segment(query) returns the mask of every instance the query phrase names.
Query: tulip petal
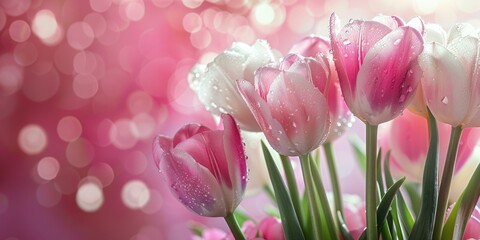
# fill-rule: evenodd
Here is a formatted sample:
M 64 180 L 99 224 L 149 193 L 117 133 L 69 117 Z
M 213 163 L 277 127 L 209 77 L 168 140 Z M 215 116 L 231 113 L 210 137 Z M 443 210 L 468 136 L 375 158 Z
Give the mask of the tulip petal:
M 419 64 L 423 71 L 422 85 L 424 96 L 430 109 L 437 120 L 455 126 L 460 125 L 467 115 L 468 109 L 466 105 L 470 100 L 471 91 L 469 82 L 464 68 L 458 58 L 444 47 L 435 43 L 425 45 L 424 51 L 419 57 Z
M 264 133 L 267 139 L 274 149 L 278 151 L 280 154 L 287 155 L 298 155 L 298 152 L 294 150 L 293 145 L 287 137 L 283 128 L 277 120 L 273 119 L 272 114 L 265 100 L 260 97 L 255 90 L 252 84 L 247 81 L 243 80 L 237 80 L 237 86 L 243 97 L 245 101 L 251 110 L 256 119 L 258 124 Z
M 269 45 L 265 40 L 257 40 L 252 46 L 251 50 L 251 54 L 249 54 L 245 62 L 245 66 L 244 77 L 243 79 L 247 80 L 253 84 L 255 76 L 255 71 L 259 68 L 270 63 L 275 62 L 275 58 Z M 235 84 L 233 81 L 232 83 L 235 88 Z M 240 79 L 238 78 L 233 80 Z M 237 68 L 240 66 L 236 66 Z
M 451 27 L 448 34 L 448 44 L 452 43 L 455 39 L 468 36 L 474 37 L 478 37 L 478 34 L 476 28 L 472 25 L 468 23 L 458 23 Z
M 246 187 L 247 173 L 245 153 L 240 132 L 233 118 L 227 114 L 222 115 L 224 129 L 224 133 L 223 137 L 224 149 L 225 156 L 228 169 L 228 174 L 231 181 L 232 189 L 241 189 L 241 191 L 234 191 L 233 193 L 234 195 L 232 199 L 233 204 L 231 205 L 232 209 L 229 209 L 233 212 L 234 210 L 242 200 L 243 193 Z
M 380 15 L 376 16 L 371 20 L 384 24 L 383 25 L 389 26 L 388 27 L 391 29 L 395 29 L 397 28 L 405 25 L 405 22 L 400 18 L 396 16 Z
M 265 66 L 267 67 L 262 67 L 257 70 L 256 73 L 255 87 L 258 91 L 261 97 L 265 100 L 271 85 L 275 78 L 279 75 L 281 71 L 279 69 L 269 66 Z
M 283 126 L 289 139 L 293 142 L 295 150 L 300 153 L 305 154 L 313 150 L 323 143 L 328 133 L 330 122 L 329 118 L 328 105 L 324 96 L 314 85 L 305 78 L 306 74 L 298 74 L 297 70 L 290 72 L 285 72 L 285 75 L 279 75 L 284 79 L 279 79 L 272 84 L 269 95 L 267 97 L 267 101 L 270 107 L 273 118 L 280 122 L 281 126 Z M 306 63 L 300 64 L 298 70 L 301 65 L 308 66 Z
M 169 151 L 173 148 L 173 144 L 171 139 L 167 137 L 160 135 L 156 137 L 153 142 L 153 156 L 157 167 L 159 167 L 159 166 L 161 159 L 162 154 Z
M 226 208 L 221 189 L 217 181 L 207 168 L 199 164 L 189 155 L 185 152 L 177 149 L 173 149 L 170 151 L 166 152 L 161 155 L 160 168 L 161 173 L 169 186 L 172 193 L 183 205 L 200 215 L 212 217 L 222 217 L 226 216 Z
M 376 21 L 365 21 L 355 20 L 350 22 L 345 26 L 341 30 L 337 35 L 336 29 L 340 19 L 333 13 L 330 19 L 330 34 L 334 60 L 339 78 L 343 94 L 347 103 L 352 110 L 354 99 L 354 94 L 356 90 L 357 75 L 366 55 L 372 46 L 390 32 L 390 28 Z
M 173 138 L 173 146 L 175 146 L 180 143 L 190 138 L 199 133 L 205 132 L 206 131 L 210 131 L 210 129 L 202 125 L 198 124 L 188 124 L 183 127 L 177 131 L 177 132 Z
M 436 24 L 426 24 L 425 29 L 424 39 L 425 43 L 430 43 L 435 42 L 440 44 L 444 46 L 446 46 L 447 42 L 447 34 L 446 32 L 440 25 Z
M 411 163 L 424 162 L 426 156 L 429 143 L 428 126 L 426 119 L 409 112 L 410 111 L 404 111 L 403 116 L 395 119 L 392 123 L 390 130 L 390 143 L 393 148 L 398 149 L 398 153 L 405 156 Z
M 292 47 L 289 52 L 289 53 L 293 53 L 298 54 L 305 57 L 314 57 L 314 58 L 321 53 L 326 54 L 328 53 L 331 47 L 328 39 L 322 38 L 324 37 L 315 36 L 311 35 L 313 36 L 308 36 L 304 38 L 292 46 Z
M 416 18 L 412 18 L 407 24 L 407 26 L 409 26 L 415 29 L 423 36 L 425 34 L 426 28 L 425 30 L 425 25 L 423 21 L 420 17 L 414 17 Z
M 413 93 L 417 86 L 419 79 L 412 77 L 413 72 L 410 68 L 412 63 L 423 49 L 423 41 L 421 36 L 415 29 L 405 26 L 394 30 L 387 35 L 373 46 L 367 54 L 358 74 L 358 79 L 356 95 L 357 99 L 356 106 L 370 124 L 379 124 L 390 120 L 399 115 L 412 99 Z
M 208 131 L 200 133 L 178 144 L 175 148 L 183 151 L 187 153 L 198 163 L 210 170 L 210 171 L 220 184 L 232 189 L 231 180 L 229 174 L 228 162 L 226 161 L 223 138 L 223 131 L 216 130 L 214 131 Z

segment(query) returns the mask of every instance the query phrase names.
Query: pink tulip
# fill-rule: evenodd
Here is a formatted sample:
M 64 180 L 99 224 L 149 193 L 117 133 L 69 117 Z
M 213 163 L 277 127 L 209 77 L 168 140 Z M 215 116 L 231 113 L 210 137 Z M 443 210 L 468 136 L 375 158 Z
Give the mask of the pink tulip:
M 421 34 L 417 29 L 423 30 L 421 19 L 411 21 L 411 26 L 405 25 L 398 17 L 394 17 L 389 20 L 382 19 L 387 25 L 377 21 L 352 20 L 339 31 L 339 20 L 336 14 L 332 14 L 330 21 L 330 35 L 334 59 L 343 95 L 350 110 L 356 116 L 368 124 L 375 125 L 391 120 L 400 114 L 412 99 L 414 91 L 418 84 L 419 80 L 412 77 L 410 66 L 423 49 L 423 42 Z
M 327 102 L 320 89 L 325 88 L 329 75 L 328 61 L 324 58 L 322 62 L 312 58 L 305 58 L 291 53 L 278 65 L 273 65 L 260 68 L 256 73 L 255 87 L 247 81 L 243 80 L 237 81 L 237 86 L 269 142 L 274 149 L 281 154 L 290 156 L 306 154 L 318 147 L 326 138 L 330 125 Z
M 153 149 L 154 158 L 159 169 L 174 196 L 185 206 L 199 215 L 213 217 L 224 217 L 235 209 L 241 201 L 246 185 L 246 161 L 241 137 L 235 121 L 231 115 L 222 115 L 224 130 L 212 130 L 204 126 L 193 124 L 186 125 L 176 133 L 173 139 L 160 135 L 154 140 Z
M 329 83 L 327 87 L 326 95 L 328 104 L 331 123 L 331 127 L 326 142 L 332 142 L 343 134 L 348 128 L 352 126 L 352 123 L 355 119 L 349 110 L 344 100 L 342 95 L 338 77 L 334 64 L 332 55 L 330 52 L 331 46 L 328 40 L 324 38 L 312 35 L 302 39 L 293 46 L 289 52 L 294 53 L 307 57 L 320 58 L 325 55 L 328 60 L 330 71 Z
M 343 204 L 344 220 L 346 225 L 349 232 L 354 239 L 359 239 L 366 227 L 366 216 L 365 203 L 358 196 L 354 195 L 344 195 Z
M 473 240 L 480 239 L 480 209 L 477 205 L 475 207 L 470 218 L 467 222 L 467 223 L 464 234 L 462 239 L 465 240 Z M 445 221 L 447 220 L 449 216 L 454 205 L 452 204 L 449 208 L 446 213 Z
M 421 182 L 429 143 L 428 124 L 426 119 L 408 111 L 404 111 L 403 115 L 398 117 L 388 124 L 380 128 L 379 135 L 379 144 L 385 154 L 389 149 L 391 153 L 390 158 L 392 173 L 396 176 L 406 176 L 408 181 Z M 464 130 L 460 140 L 457 162 L 451 194 L 452 198 L 456 199 L 465 187 L 475 168 L 480 161 L 478 153 L 480 130 L 471 128 Z M 439 162 L 440 174 L 442 173 L 448 147 L 448 141 L 451 129 L 449 125 L 438 122 L 439 142 Z
M 480 41 L 475 28 L 468 24 L 458 24 L 450 30 L 445 42 L 445 33 L 441 28 L 437 28 L 431 31 L 431 36 L 436 38 L 436 40 L 425 44 L 425 49 L 420 55 L 416 64 L 418 71 L 417 78 L 421 78 L 424 98 L 429 108 L 437 120 L 446 123 L 455 127 L 459 126 L 466 127 L 480 127 L 480 74 L 480 66 L 478 58 L 480 51 L 479 45 Z
M 284 240 L 285 238 L 283 227 L 280 221 L 277 219 L 273 217 L 267 217 L 260 222 L 258 227 L 259 229 L 259 236 L 266 240 Z
M 202 104 L 211 112 L 216 115 L 227 113 L 233 116 L 243 130 L 252 131 L 260 131 L 258 124 L 247 106 L 235 86 L 235 81 L 239 79 L 243 79 L 253 84 L 254 82 L 254 72 L 259 68 L 269 63 L 274 62 L 276 58 L 267 42 L 263 40 L 259 40 L 251 46 L 241 42 L 233 43 L 231 47 L 219 55 L 211 62 L 206 65 L 198 64 L 192 69 L 189 78 L 190 87 L 194 90 Z

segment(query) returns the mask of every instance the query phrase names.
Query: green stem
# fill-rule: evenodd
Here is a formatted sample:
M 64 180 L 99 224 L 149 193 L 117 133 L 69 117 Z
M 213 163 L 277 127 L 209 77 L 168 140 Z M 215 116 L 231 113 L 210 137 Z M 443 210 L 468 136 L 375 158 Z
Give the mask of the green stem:
M 309 156 L 307 155 L 299 156 L 302 169 L 303 177 L 305 185 L 305 189 L 309 205 L 310 212 L 311 216 L 313 235 L 314 239 L 321 239 L 322 234 L 320 230 L 321 230 L 321 217 L 319 212 L 319 208 L 317 200 L 315 196 L 315 191 L 314 184 L 312 180 L 310 167 Z
M 233 235 L 236 240 L 245 240 L 245 238 L 237 222 L 233 213 L 229 213 L 225 218 L 226 221 Z
M 442 230 L 445 213 L 447 208 L 450 189 L 453 173 L 454 172 L 458 147 L 463 128 L 460 126 L 452 127 L 445 165 L 443 171 L 443 173 L 439 191 L 438 202 L 434 230 L 433 239 L 440 239 Z
M 299 193 L 293 168 L 292 167 L 292 163 L 288 156 L 286 156 L 280 155 L 282 164 L 284 170 L 290 196 L 292 200 L 293 205 L 299 221 L 303 230 L 305 230 L 305 224 L 304 222 Z
M 376 164 L 377 144 L 377 133 L 378 125 L 371 125 L 367 123 L 366 126 L 366 156 L 367 160 L 366 165 L 366 207 L 367 229 L 367 240 L 378 240 L 377 229 L 377 216 L 376 212 L 377 204 L 376 200 L 377 196 Z
M 326 157 L 329 173 L 333 190 L 335 207 L 335 212 L 340 212 L 342 217 L 344 216 L 343 213 L 343 207 L 342 202 L 343 204 L 338 178 L 332 147 L 331 143 L 326 143 L 323 145 Z

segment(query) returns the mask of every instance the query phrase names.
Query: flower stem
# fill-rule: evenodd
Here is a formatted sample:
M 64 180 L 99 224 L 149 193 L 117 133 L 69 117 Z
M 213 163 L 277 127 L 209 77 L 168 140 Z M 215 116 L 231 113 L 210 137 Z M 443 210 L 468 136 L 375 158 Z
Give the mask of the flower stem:
M 331 143 L 325 143 L 323 146 L 325 152 L 328 168 L 332 186 L 333 190 L 335 207 L 335 213 L 340 212 L 343 218 L 342 198 L 338 178 L 338 177 L 333 153 Z
M 236 240 L 245 240 L 245 238 L 237 222 L 233 213 L 230 213 L 225 216 L 225 219 L 233 235 Z
M 309 205 L 309 208 L 311 216 L 313 234 L 313 239 L 321 239 L 322 234 L 321 231 L 321 218 L 319 210 L 318 202 L 316 197 L 314 184 L 312 179 L 310 167 L 310 163 L 308 154 L 306 155 L 299 156 L 305 185 L 305 190 Z
M 378 240 L 377 229 L 377 216 L 376 212 L 377 204 L 376 200 L 377 194 L 376 166 L 377 138 L 377 133 L 378 125 L 371 125 L 367 123 L 366 126 L 366 159 L 367 157 L 366 166 L 366 207 L 367 229 L 367 240 Z
M 290 195 L 298 219 L 301 225 L 303 230 L 305 230 L 306 225 L 305 227 L 301 205 L 301 201 L 300 201 L 298 188 L 296 183 L 296 179 L 292 165 L 291 161 L 288 156 L 280 155 L 281 159 L 282 165 L 284 169 L 286 179 Z
M 433 239 L 440 239 L 442 230 L 445 213 L 447 208 L 450 189 L 453 174 L 455 167 L 456 159 L 458 148 L 459 143 L 463 128 L 460 126 L 452 127 L 451 135 L 444 168 L 443 171 L 442 178 L 439 191 L 438 202 L 436 215 Z

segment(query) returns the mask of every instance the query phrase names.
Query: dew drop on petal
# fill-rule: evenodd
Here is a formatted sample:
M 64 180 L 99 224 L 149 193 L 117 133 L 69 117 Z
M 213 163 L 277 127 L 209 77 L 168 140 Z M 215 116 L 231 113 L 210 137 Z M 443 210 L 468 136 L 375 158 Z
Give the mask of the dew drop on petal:
M 343 44 L 346 45 L 352 44 L 350 43 L 352 42 L 348 39 L 344 39 L 346 40 L 343 40 Z
M 398 40 L 395 40 L 393 44 L 396 45 L 398 45 L 401 41 L 401 39 L 396 39 Z
M 442 98 L 441 102 L 444 104 L 448 104 L 448 100 L 449 102 L 448 97 L 447 98 L 446 96 Z

